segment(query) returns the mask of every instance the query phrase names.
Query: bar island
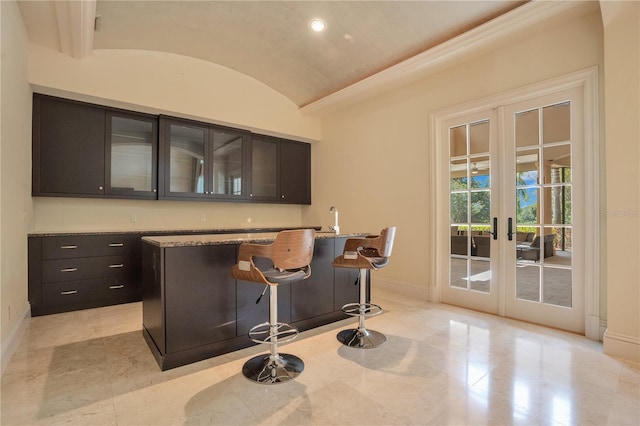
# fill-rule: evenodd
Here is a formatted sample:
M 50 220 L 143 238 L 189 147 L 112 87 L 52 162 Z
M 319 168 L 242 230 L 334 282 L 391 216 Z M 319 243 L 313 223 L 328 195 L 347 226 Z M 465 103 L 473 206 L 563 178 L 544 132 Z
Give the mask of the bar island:
M 142 237 L 143 335 L 161 369 L 167 370 L 253 345 L 247 334 L 251 327 L 268 319 L 269 297 L 264 297 L 256 302 L 265 287 L 258 284 L 234 279 L 231 275 L 231 268 L 237 261 L 238 246 L 243 243 L 268 243 L 274 241 L 277 233 L 255 233 L 159 236 Z M 302 331 L 347 318 L 341 309 L 344 304 L 358 300 L 357 270 L 333 267 L 332 262 L 343 250 L 346 238 L 367 235 L 360 233 L 336 235 L 332 232 L 317 232 L 315 243 L 311 277 L 307 280 L 279 286 L 278 313 L 281 321 L 289 323 Z M 267 265 L 265 258 L 255 262 L 260 268 Z M 367 290 L 370 281 L 367 275 Z

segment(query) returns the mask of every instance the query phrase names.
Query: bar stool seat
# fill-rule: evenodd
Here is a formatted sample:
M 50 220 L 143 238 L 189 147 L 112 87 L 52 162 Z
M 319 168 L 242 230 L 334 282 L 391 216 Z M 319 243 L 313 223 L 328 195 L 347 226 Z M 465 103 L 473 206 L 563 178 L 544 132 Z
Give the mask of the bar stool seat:
M 252 381 L 263 384 L 274 384 L 286 382 L 298 376 L 304 370 L 304 362 L 297 356 L 278 352 L 278 344 L 289 342 L 296 338 L 299 332 L 296 328 L 286 323 L 278 322 L 277 315 L 277 293 L 278 285 L 307 279 L 311 274 L 311 264 L 315 240 L 315 231 L 311 229 L 281 231 L 272 244 L 260 244 L 242 243 L 239 249 L 238 262 L 232 269 L 232 274 L 236 279 L 254 282 L 266 285 L 256 304 L 269 288 L 269 321 L 256 325 L 249 330 L 249 338 L 255 343 L 270 344 L 270 353 L 256 356 L 247 361 L 243 366 L 243 375 Z M 253 261 L 254 257 L 269 258 L 273 263 L 273 267 L 263 270 L 258 269 Z
M 379 305 L 367 302 L 366 292 L 367 288 L 367 270 L 377 270 L 387 265 L 391 256 L 396 227 L 389 227 L 383 229 L 379 235 L 368 236 L 364 238 L 353 238 L 347 239 L 342 255 L 336 258 L 333 263 L 333 267 L 354 268 L 359 269 L 359 301 L 345 304 L 341 309 L 345 314 L 359 318 L 358 328 L 343 330 L 337 334 L 337 338 L 341 343 L 347 346 L 364 349 L 374 348 L 386 342 L 386 336 L 378 331 L 366 329 L 365 318 L 382 314 L 382 309 Z

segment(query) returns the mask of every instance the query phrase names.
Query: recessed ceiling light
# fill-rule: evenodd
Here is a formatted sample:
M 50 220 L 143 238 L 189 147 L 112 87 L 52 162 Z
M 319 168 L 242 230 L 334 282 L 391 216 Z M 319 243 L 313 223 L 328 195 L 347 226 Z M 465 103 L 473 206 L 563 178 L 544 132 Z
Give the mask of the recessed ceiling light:
M 325 30 L 326 26 L 325 22 L 323 20 L 319 19 L 314 19 L 310 22 L 310 26 L 314 31 L 319 32 L 321 32 Z

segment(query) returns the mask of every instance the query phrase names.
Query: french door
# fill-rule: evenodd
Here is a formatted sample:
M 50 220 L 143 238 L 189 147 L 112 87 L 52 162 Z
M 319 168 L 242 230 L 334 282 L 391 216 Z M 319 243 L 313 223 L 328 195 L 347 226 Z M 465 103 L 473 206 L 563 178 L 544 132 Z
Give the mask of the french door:
M 441 169 L 438 189 L 448 195 L 440 214 L 438 224 L 447 256 L 439 256 L 440 300 L 446 303 L 581 333 L 585 332 L 584 293 L 584 210 L 584 103 L 581 88 L 570 88 L 460 115 L 441 122 L 439 142 L 447 145 L 440 152 Z

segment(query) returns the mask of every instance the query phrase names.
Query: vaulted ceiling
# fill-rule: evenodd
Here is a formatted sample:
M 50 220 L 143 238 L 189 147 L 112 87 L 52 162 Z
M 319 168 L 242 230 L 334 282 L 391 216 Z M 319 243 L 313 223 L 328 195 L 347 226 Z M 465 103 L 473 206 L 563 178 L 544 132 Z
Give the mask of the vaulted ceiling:
M 184 0 L 162 1 L 131 0 L 127 1 L 93 0 L 75 1 L 21 1 L 19 5 L 30 41 L 81 59 L 96 49 L 142 49 L 186 55 L 221 65 L 252 77 L 278 91 L 301 107 L 310 104 L 439 45 L 517 8 L 527 2 L 510 0 L 438 1 L 194 1 Z M 323 32 L 311 31 L 310 22 L 315 18 L 323 20 L 327 25 Z

